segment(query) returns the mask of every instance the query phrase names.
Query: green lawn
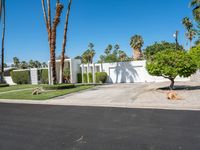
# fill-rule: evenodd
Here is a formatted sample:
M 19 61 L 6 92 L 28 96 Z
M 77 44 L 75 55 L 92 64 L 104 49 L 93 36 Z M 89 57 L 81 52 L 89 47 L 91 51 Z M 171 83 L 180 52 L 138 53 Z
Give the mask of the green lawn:
M 5 87 L 0 88 L 0 99 L 14 99 L 31 100 L 45 100 L 68 94 L 77 92 L 88 89 L 94 87 L 94 85 L 81 85 L 74 87 L 76 88 L 60 90 L 50 91 L 46 91 L 41 94 L 37 95 L 32 95 L 32 89 L 30 89 L 22 91 L 13 91 L 12 93 L 12 90 L 17 90 L 21 89 L 32 88 L 38 87 L 40 86 L 26 85 L 19 86 L 21 85 L 17 86 Z M 10 91 L 9 93 L 5 93 L 1 94 L 1 92 L 5 92 L 6 91 Z
M 13 85 L 15 86 L 4 87 L 0 87 L 0 93 L 3 92 L 11 91 L 15 90 L 19 90 L 24 89 L 33 88 L 43 86 L 41 85 Z

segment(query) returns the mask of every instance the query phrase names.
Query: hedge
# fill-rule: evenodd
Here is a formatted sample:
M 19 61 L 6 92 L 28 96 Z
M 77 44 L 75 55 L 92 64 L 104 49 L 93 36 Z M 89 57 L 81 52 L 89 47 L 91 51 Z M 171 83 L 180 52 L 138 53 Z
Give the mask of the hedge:
M 3 87 L 8 87 L 10 85 L 8 84 L 0 84 L 0 88 Z
M 19 84 L 29 84 L 30 82 L 30 71 L 12 71 L 11 74 L 12 79 L 14 83 Z
M 105 72 L 97 72 L 96 75 L 96 83 L 106 83 L 107 79 L 107 73 Z
M 77 75 L 77 81 L 78 83 L 82 83 L 82 75 L 83 74 L 79 73 Z
M 97 72 L 96 75 L 96 83 L 106 83 L 107 79 L 107 73 L 105 72 Z M 79 74 L 77 74 L 78 83 L 82 83 L 82 75 L 80 72 Z M 92 73 L 89 73 L 89 83 L 93 83 L 93 77 Z M 88 80 L 87 73 L 84 73 L 84 82 L 83 83 L 88 83 Z
M 77 76 L 78 83 L 82 83 L 82 74 L 80 73 L 78 73 Z M 92 73 L 89 73 L 89 83 L 93 83 L 93 77 Z M 84 83 L 88 83 L 88 80 L 87 73 L 84 73 Z
M 68 89 L 75 88 L 75 85 L 73 84 L 58 84 L 56 85 L 44 85 L 41 87 L 45 90 L 59 90 Z
M 42 69 L 41 72 L 40 76 L 41 74 L 41 83 L 44 84 L 48 84 L 49 83 L 48 74 L 48 69 Z

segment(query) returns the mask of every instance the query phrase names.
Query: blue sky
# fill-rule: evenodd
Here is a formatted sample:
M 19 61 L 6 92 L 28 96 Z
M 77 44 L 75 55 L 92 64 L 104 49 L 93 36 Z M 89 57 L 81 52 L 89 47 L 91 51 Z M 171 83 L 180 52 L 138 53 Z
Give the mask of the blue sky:
M 132 54 L 132 50 L 129 45 L 130 37 L 135 34 L 139 34 L 143 36 L 145 43 L 144 48 L 156 41 L 162 41 L 164 40 L 172 42 L 174 41 L 173 34 L 176 30 L 179 30 L 179 42 L 184 45 L 186 42 L 184 34 L 184 29 L 181 23 L 181 19 L 186 16 L 192 17 L 191 9 L 189 9 L 189 0 L 150 0 L 152 1 L 146 0 L 141 1 L 139 0 L 73 0 L 69 26 L 67 49 L 67 55 L 74 57 L 82 54 L 84 50 L 86 50 L 89 42 L 93 42 L 95 45 L 96 54 L 95 61 L 103 53 L 108 44 L 119 44 L 126 53 L 131 56 Z M 30 59 L 44 61 L 49 61 L 49 49 L 47 39 L 47 35 L 42 13 L 41 0 L 19 0 L 15 1 L 7 0 L 7 24 L 5 54 L 5 60 L 7 63 L 11 63 L 14 56 L 18 57 L 21 60 L 29 61 Z M 57 39 L 57 45 L 56 54 L 60 56 L 62 43 L 65 15 L 67 7 L 65 6 L 60 24 L 58 28 Z M 67 6 L 68 0 L 60 0 Z M 54 6 L 55 0 L 52 0 L 52 7 L 54 10 Z

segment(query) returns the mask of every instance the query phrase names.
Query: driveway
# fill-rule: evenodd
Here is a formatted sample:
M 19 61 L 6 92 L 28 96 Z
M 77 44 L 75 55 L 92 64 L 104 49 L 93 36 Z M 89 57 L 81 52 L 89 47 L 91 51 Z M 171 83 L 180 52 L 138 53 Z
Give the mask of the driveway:
M 161 109 L 196 110 L 200 110 L 200 99 L 199 101 L 200 93 L 200 86 L 197 85 L 200 83 L 186 82 L 176 82 L 176 85 L 179 86 L 192 87 L 187 90 L 179 90 L 177 91 L 181 99 L 176 101 L 171 101 L 167 99 L 167 91 L 161 90 L 155 90 L 160 87 L 165 87 L 169 85 L 168 81 L 163 83 L 145 83 L 123 84 L 116 84 L 100 86 L 84 91 L 67 95 L 49 100 L 45 101 L 15 100 L 1 100 L 0 102 L 18 103 L 37 104 L 57 105 L 80 106 L 89 106 L 114 107 L 137 108 L 154 108 Z
M 185 111 L 142 109 L 112 108 L 86 107 L 59 106 L 37 105 L 11 104 L 6 104 L 0 103 L 0 150 L 199 150 L 200 148 L 200 111 Z

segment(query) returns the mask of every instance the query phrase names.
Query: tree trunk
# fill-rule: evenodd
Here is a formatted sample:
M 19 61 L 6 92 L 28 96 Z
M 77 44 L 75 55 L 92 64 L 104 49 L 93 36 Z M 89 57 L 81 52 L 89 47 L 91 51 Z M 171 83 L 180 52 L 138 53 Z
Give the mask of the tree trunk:
M 54 19 L 53 26 L 51 30 L 50 46 L 51 59 L 52 73 L 53 80 L 53 84 L 56 84 L 57 83 L 56 72 L 56 57 L 55 59 L 56 55 L 55 57 L 56 41 L 56 37 L 57 27 L 60 21 L 60 17 L 62 12 L 63 6 L 63 5 L 59 3 L 59 4 L 56 5 L 56 14 Z
M 3 25 L 2 40 L 2 45 L 1 54 L 2 54 L 1 58 L 2 56 L 1 61 L 1 65 L 2 63 L 1 70 L 1 83 L 5 82 L 4 81 L 4 45 L 5 37 L 5 33 L 6 27 L 5 29 L 6 23 L 6 18 L 5 17 L 6 13 L 5 15 L 6 12 L 5 3 L 4 1 L 3 12 Z
M 174 78 L 170 78 L 171 83 L 170 86 L 170 90 L 174 90 L 174 82 L 175 84 Z
M 141 49 L 137 48 L 135 48 L 134 51 L 134 60 L 141 60 L 142 56 L 142 54 Z
M 61 72 L 62 82 L 63 84 L 64 74 L 63 76 L 64 72 L 64 67 L 65 53 L 66 49 L 65 51 L 66 48 L 67 36 L 68 27 L 69 17 L 71 6 L 72 0 L 70 0 L 68 6 L 68 8 L 66 16 L 66 20 L 64 30 L 64 35 L 62 48 L 61 61 Z

